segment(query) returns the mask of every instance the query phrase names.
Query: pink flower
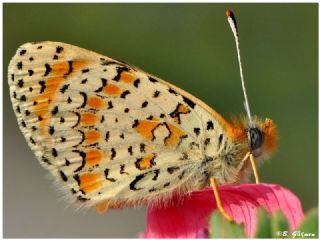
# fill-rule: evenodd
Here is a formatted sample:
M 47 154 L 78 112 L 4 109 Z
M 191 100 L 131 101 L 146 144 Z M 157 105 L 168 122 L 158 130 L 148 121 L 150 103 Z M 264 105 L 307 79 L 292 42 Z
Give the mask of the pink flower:
M 302 220 L 304 216 L 299 199 L 291 192 L 287 189 L 275 184 L 242 184 L 240 185 L 226 185 L 219 187 L 219 191 L 223 206 L 228 214 L 238 223 L 244 223 L 245 227 L 245 232 L 248 237 L 252 237 L 255 235 L 257 219 L 256 215 L 258 207 L 264 207 L 270 214 L 279 209 L 283 212 L 289 223 L 291 230 L 294 230 Z M 162 208 L 154 206 L 149 208 L 147 214 L 147 227 L 145 231 L 142 235 L 145 238 L 204 238 L 208 236 L 208 220 L 210 215 L 217 208 L 212 189 L 209 187 L 203 190 L 191 193 L 191 195 L 181 196 L 177 196 L 172 199 L 173 203 L 170 207 Z

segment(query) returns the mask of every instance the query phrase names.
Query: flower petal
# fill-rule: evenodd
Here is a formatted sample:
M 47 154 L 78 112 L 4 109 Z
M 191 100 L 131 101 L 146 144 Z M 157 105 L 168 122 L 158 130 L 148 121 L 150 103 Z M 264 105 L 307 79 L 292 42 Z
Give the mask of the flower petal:
M 299 199 L 290 191 L 278 185 L 272 184 L 243 184 L 239 185 L 226 185 L 219 187 L 219 192 L 224 208 L 237 223 L 244 223 L 247 237 L 253 237 L 255 233 L 257 220 L 256 218 L 257 208 L 261 206 L 271 213 L 275 212 L 277 209 L 281 209 L 289 222 L 291 230 L 295 229 L 299 224 L 303 218 L 303 213 Z M 146 238 L 188 238 L 205 237 L 208 226 L 208 220 L 211 214 L 216 208 L 216 204 L 212 190 L 210 187 L 194 192 L 189 195 L 179 196 L 172 197 L 172 204 L 167 207 L 161 207 L 153 206 L 148 208 L 147 217 L 147 228 L 143 235 Z

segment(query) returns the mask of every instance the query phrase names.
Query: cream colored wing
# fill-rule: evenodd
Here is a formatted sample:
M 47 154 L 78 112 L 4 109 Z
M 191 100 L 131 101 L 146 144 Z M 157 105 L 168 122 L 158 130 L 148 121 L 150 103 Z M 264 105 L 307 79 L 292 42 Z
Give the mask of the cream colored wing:
M 128 206 L 150 201 L 167 196 L 174 191 L 190 191 L 202 187 L 206 181 L 205 163 L 218 153 L 220 149 L 223 120 L 220 116 L 202 102 L 174 86 L 144 72 L 126 64 L 78 47 L 58 42 L 25 43 L 18 49 L 9 66 L 9 81 L 11 98 L 21 131 L 42 165 L 52 173 L 60 189 L 69 194 L 69 199 L 90 206 L 106 200 L 113 206 Z

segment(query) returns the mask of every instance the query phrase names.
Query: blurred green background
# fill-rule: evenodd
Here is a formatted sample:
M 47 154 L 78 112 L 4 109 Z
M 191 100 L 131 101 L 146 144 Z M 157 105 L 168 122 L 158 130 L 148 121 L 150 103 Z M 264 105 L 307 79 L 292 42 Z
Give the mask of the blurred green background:
M 318 4 L 126 4 L 13 4 L 5 3 L 3 8 L 4 18 L 4 59 L 4 101 L 4 237 L 137 237 L 139 232 L 143 230 L 145 225 L 145 209 L 114 211 L 110 211 L 103 215 L 98 215 L 91 210 L 85 213 L 73 211 L 72 207 L 66 209 L 64 201 L 57 201 L 59 195 L 52 185 L 30 150 L 18 128 L 9 98 L 6 73 L 9 61 L 18 47 L 25 42 L 48 40 L 60 41 L 76 45 L 102 54 L 129 62 L 176 85 L 198 97 L 226 117 L 244 112 L 243 101 L 235 46 L 233 37 L 225 16 L 226 9 L 230 8 L 236 13 L 241 39 L 241 50 L 248 93 L 252 111 L 259 116 L 272 118 L 278 125 L 280 138 L 278 152 L 260 170 L 262 182 L 277 183 L 290 189 L 299 196 L 305 210 L 318 205 L 318 39 Z

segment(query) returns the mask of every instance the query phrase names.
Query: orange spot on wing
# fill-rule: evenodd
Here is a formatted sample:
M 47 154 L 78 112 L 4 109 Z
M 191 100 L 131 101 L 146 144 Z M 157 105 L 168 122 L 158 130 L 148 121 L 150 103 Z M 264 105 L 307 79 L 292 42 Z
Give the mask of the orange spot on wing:
M 87 63 L 83 61 L 75 60 L 74 61 L 70 61 L 70 64 L 68 61 L 64 61 L 53 65 L 52 67 L 52 71 L 51 75 L 59 76 L 63 76 L 67 74 L 72 74 L 77 72 L 82 68 L 87 65 Z M 71 65 L 71 70 L 70 68 Z
M 99 180 L 100 176 L 100 174 L 92 173 L 84 173 L 84 174 L 80 176 L 79 181 L 80 179 L 80 189 L 86 193 L 89 193 L 95 190 L 100 188 L 102 184 L 101 185 L 101 180 Z
M 171 146 L 178 144 L 181 138 L 184 134 L 184 132 L 179 128 L 171 124 L 167 124 L 168 127 L 170 131 L 170 135 L 165 139 L 165 144 Z
M 121 89 L 117 86 L 113 84 L 108 84 L 108 85 L 104 87 L 103 91 L 107 94 L 112 95 L 119 95 L 121 91 Z
M 84 61 L 76 60 L 74 61 L 73 62 L 72 67 L 73 69 L 72 73 L 75 72 L 77 72 L 81 69 L 87 65 L 88 65 L 88 63 Z
M 94 125 L 97 120 L 97 116 L 95 114 L 91 113 L 83 113 L 85 114 L 81 114 L 80 121 L 82 125 Z
M 85 139 L 84 143 L 87 144 L 93 144 L 97 142 L 98 142 L 98 141 L 100 138 L 100 133 L 98 131 L 92 130 L 88 130 L 90 131 L 85 132 Z
M 105 213 L 108 209 L 109 205 L 108 201 L 105 201 L 101 202 L 97 204 L 96 205 L 96 211 L 99 213 Z
M 47 79 L 46 84 L 46 93 L 48 93 L 50 95 L 54 95 L 56 92 L 58 88 L 64 80 L 64 78 L 62 77 L 53 77 L 55 78 L 51 78 Z M 51 93 L 53 94 L 50 94 Z
M 39 95 L 34 98 L 33 97 L 33 101 L 38 102 L 40 103 L 32 107 L 37 112 L 38 117 L 40 116 L 42 117 L 42 121 L 41 121 L 39 126 L 41 135 L 46 135 L 46 128 L 49 117 L 50 119 L 50 114 L 49 109 L 51 105 L 50 103 L 52 102 L 55 97 L 56 93 L 57 92 L 59 87 L 62 83 L 64 80 L 64 78 L 58 77 L 56 78 L 49 78 L 45 83 L 46 86 L 44 94 Z
M 139 168 L 139 169 L 144 170 L 151 168 L 154 164 L 153 160 L 155 159 L 155 155 L 154 154 L 150 154 L 146 156 L 139 160 L 138 160 L 137 164 Z
M 146 120 L 139 120 L 138 124 L 136 128 L 136 131 L 140 134 L 145 138 L 149 140 L 151 140 L 153 139 L 153 135 L 152 133 L 153 129 L 154 129 L 158 126 L 159 122 L 160 121 Z
M 102 108 L 104 106 L 104 102 L 101 98 L 97 97 L 90 97 L 89 99 L 88 97 L 87 104 L 87 105 L 93 108 L 98 109 Z
M 181 104 L 180 106 L 179 104 L 178 111 L 180 113 L 189 113 L 190 112 L 190 108 L 189 110 L 185 105 Z
M 83 61 L 72 61 L 72 72 L 69 72 L 70 68 L 69 62 L 65 61 L 60 63 L 54 64 L 51 66 L 52 70 L 48 75 L 47 79 L 44 79 L 45 83 L 45 87 L 44 92 L 37 96 L 32 99 L 33 102 L 39 103 L 33 106 L 33 110 L 37 111 L 37 116 L 42 118 L 39 124 L 40 134 L 45 136 L 47 133 L 47 123 L 51 117 L 50 110 L 52 103 L 55 100 L 56 94 L 61 86 L 65 80 L 65 74 L 69 74 L 68 77 L 72 74 L 77 71 L 84 66 L 88 64 Z
M 41 99 L 40 97 L 32 99 L 34 100 L 38 103 L 37 104 L 33 106 L 33 110 L 36 111 L 40 111 L 48 108 L 49 105 L 47 96 L 43 96 Z
M 120 81 L 127 83 L 132 83 L 134 79 L 136 79 L 134 75 L 131 73 L 127 72 L 123 71 L 125 72 L 122 72 L 120 77 Z
M 103 154 L 100 150 L 94 149 L 87 151 L 86 154 L 86 159 L 85 159 L 87 164 L 93 166 L 91 165 L 95 165 L 97 164 L 102 160 Z
M 179 124 L 180 124 L 180 114 L 185 114 L 190 113 L 190 109 L 186 106 L 183 104 L 179 104 L 176 110 L 169 115 L 174 119 L 174 121 Z
M 69 65 L 67 61 L 65 61 L 52 65 L 52 73 L 50 74 L 57 76 L 62 76 L 68 73 L 69 71 Z

